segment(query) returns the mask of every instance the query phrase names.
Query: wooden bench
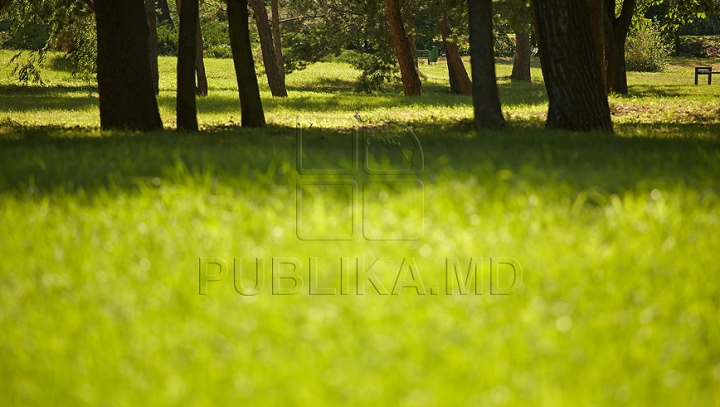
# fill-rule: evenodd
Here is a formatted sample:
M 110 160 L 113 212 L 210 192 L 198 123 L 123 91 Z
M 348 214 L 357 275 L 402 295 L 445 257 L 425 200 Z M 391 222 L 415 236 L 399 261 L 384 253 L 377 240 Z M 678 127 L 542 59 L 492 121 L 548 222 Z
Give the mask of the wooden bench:
M 713 72 L 713 67 L 704 66 L 702 67 L 695 67 L 695 85 L 699 85 L 699 76 L 704 75 L 708 76 L 708 85 L 712 85 L 712 75 L 720 75 L 720 71 L 717 71 Z

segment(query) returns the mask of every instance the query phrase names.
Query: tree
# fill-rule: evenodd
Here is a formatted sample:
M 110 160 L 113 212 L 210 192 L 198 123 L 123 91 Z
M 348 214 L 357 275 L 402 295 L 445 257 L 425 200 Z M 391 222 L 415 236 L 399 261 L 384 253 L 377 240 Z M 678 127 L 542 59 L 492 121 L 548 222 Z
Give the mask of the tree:
M 536 14 L 538 42 L 544 78 L 549 98 L 549 106 L 547 122 L 547 128 L 587 131 L 595 130 L 607 132 L 612 132 L 612 125 L 606 91 L 603 86 L 601 68 L 596 57 L 594 39 L 588 20 L 590 16 L 586 2 L 574 0 L 535 0 L 534 9 Z
M 421 93 L 421 84 L 416 66 L 411 53 L 407 35 L 403 23 L 401 10 L 399 0 L 386 0 L 387 17 L 388 23 L 401 73 L 401 78 L 403 85 L 405 96 L 419 96 Z
M 285 84 L 285 76 L 284 61 L 282 51 L 282 44 L 280 24 L 280 20 L 278 0 L 271 0 L 271 8 L 272 16 L 271 20 L 272 26 L 272 34 L 274 42 L 275 58 L 280 78 L 283 84 Z
M 177 96 L 176 100 L 177 120 L 177 127 L 185 130 L 198 131 L 198 126 L 196 110 L 195 65 L 197 40 L 198 6 L 198 0 L 184 0 L 179 14 L 180 26 L 178 45 L 177 72 Z
M 514 33 L 515 39 L 515 51 L 512 72 L 510 78 L 514 80 L 527 81 L 531 81 L 531 44 L 530 40 L 531 24 L 531 16 L 530 9 L 526 0 L 503 0 L 497 3 L 497 8 L 499 13 L 506 21 Z
M 97 27 L 97 74 L 101 125 L 102 129 L 119 128 L 127 128 L 135 130 L 149 130 L 163 127 L 153 88 L 149 59 L 148 40 L 148 31 L 143 0 L 105 0 L 95 3 L 95 11 Z
M 171 28 L 174 28 L 174 24 L 170 14 L 170 9 L 167 0 L 157 0 L 158 22 L 166 24 Z
M 269 87 L 273 96 L 278 97 L 286 97 L 287 93 L 284 81 L 278 69 L 276 58 L 275 48 L 266 8 L 264 0 L 250 0 L 254 13 L 256 25 L 260 39 L 263 62 Z
M 445 11 L 443 9 L 443 5 L 442 0 L 436 0 L 434 3 L 438 20 L 442 35 L 445 48 L 451 87 L 451 92 L 458 94 L 462 94 L 468 96 L 472 96 L 472 83 L 467 73 L 458 48 L 456 38 L 454 38 L 451 25 Z
M 604 21 L 605 53 L 607 84 L 607 91 L 623 94 L 628 94 L 625 54 L 625 48 L 627 37 L 632 21 L 633 15 L 635 10 L 636 0 L 622 0 L 622 4 L 619 16 L 616 12 L 616 0 L 605 0 L 604 9 L 605 16 Z
M 195 33 L 196 42 L 195 51 L 196 49 L 195 62 L 195 70 L 197 77 L 196 94 L 200 96 L 207 96 L 208 92 L 208 85 L 204 63 L 202 31 L 198 12 L 196 35 Z M 182 5 L 182 0 L 176 0 L 176 8 L 178 12 L 180 16 Z M 172 19 L 168 15 L 169 24 L 172 25 Z M 166 0 L 159 0 L 164 1 Z
M 145 0 L 145 10 L 147 23 L 149 32 L 148 38 L 149 58 L 152 78 L 154 91 L 156 95 L 159 93 L 159 79 L 158 56 L 158 45 L 157 22 L 157 17 L 155 0 Z
M 472 89 L 475 124 L 477 128 L 504 128 L 505 122 L 502 113 L 496 76 L 493 44 L 492 5 L 492 0 L 468 0 L 469 20 L 470 48 L 472 72 Z
M 265 118 L 259 91 L 251 47 L 248 25 L 248 15 L 247 0 L 227 0 L 227 11 L 229 26 L 229 35 L 238 85 L 241 108 L 241 122 L 243 126 L 252 127 L 261 127 L 265 125 Z

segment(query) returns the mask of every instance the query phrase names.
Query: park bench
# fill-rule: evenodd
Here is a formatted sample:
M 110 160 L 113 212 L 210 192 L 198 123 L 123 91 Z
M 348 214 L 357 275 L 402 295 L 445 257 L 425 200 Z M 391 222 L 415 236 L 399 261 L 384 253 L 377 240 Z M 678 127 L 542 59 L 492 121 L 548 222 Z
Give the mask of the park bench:
M 698 85 L 699 81 L 699 76 L 704 75 L 706 75 L 708 80 L 708 85 L 712 85 L 712 75 L 720 75 L 720 71 L 715 71 L 714 73 L 712 67 L 704 66 L 702 67 L 695 67 L 695 85 Z
M 427 50 L 416 50 L 417 56 L 419 58 L 428 58 L 428 64 L 430 64 L 437 61 L 439 57 L 439 51 L 437 47 L 433 46 L 431 49 Z

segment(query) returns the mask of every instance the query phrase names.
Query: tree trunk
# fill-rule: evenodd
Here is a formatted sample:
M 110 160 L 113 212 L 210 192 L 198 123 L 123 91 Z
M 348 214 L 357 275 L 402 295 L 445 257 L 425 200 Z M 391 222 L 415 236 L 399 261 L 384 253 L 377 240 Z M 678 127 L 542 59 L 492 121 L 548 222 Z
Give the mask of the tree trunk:
M 262 106 L 250 42 L 250 36 L 248 26 L 248 15 L 247 0 L 227 0 L 227 11 L 229 26 L 229 35 L 238 85 L 241 108 L 241 122 L 243 126 L 252 127 L 261 127 L 265 125 L 264 111 Z
M 531 53 L 530 34 L 527 26 L 526 26 L 515 31 L 515 54 L 513 63 L 513 67 L 510 79 L 531 82 L 531 72 L 530 68 L 531 60 Z
M 204 61 L 204 49 L 201 26 L 199 16 L 198 17 L 197 21 L 196 42 L 195 70 L 197 77 L 196 95 L 201 96 L 208 96 L 208 85 Z
M 402 15 L 403 21 L 405 25 L 407 37 L 409 48 L 411 54 L 415 65 L 416 70 L 419 76 L 418 65 L 418 60 L 417 51 L 414 34 L 416 30 L 414 15 L 412 6 L 412 0 L 407 0 L 402 6 Z
M 272 95 L 276 97 L 287 97 L 287 92 L 284 83 L 279 73 L 275 56 L 274 44 L 273 40 L 264 0 L 250 0 L 254 12 L 255 20 L 260 40 L 263 60 L 267 79 Z
M 274 44 L 275 56 L 276 62 L 282 83 L 285 84 L 285 77 L 284 60 L 282 52 L 282 42 L 280 26 L 280 20 L 278 0 L 271 0 L 271 6 L 272 18 L 271 18 Z
M 101 127 L 105 129 L 116 128 L 126 128 L 134 130 L 148 130 L 162 128 L 162 124 L 153 87 L 149 58 L 148 41 L 148 31 L 143 0 L 105 0 L 97 3 L 95 10 L 97 29 L 97 73 Z
M 616 16 L 615 9 L 615 0 L 606 0 L 604 9 L 605 15 L 604 23 L 605 31 L 605 55 L 607 71 L 607 91 L 623 94 L 628 94 L 628 92 L 625 57 L 625 49 L 626 41 L 635 7 L 636 0 L 623 0 L 620 16 Z
M 192 131 L 198 131 L 196 103 L 195 74 L 195 67 L 197 39 L 198 7 L 198 0 L 183 0 L 179 15 L 180 33 L 179 31 L 177 66 L 177 97 L 176 101 L 177 115 L 177 128 Z
M 150 66 L 154 91 L 156 95 L 159 94 L 159 81 L 158 58 L 158 43 L 157 24 L 157 20 L 155 4 L 155 0 L 145 0 L 145 6 L 146 18 L 149 31 L 148 39 L 149 55 Z
M 158 17 L 158 22 L 163 23 L 167 23 L 170 28 L 174 28 L 174 24 L 171 16 L 169 6 L 166 0 L 157 0 L 157 9 L 159 10 Z
M 605 19 L 604 4 L 605 0 L 586 0 L 590 17 L 589 22 L 593 35 L 595 54 L 601 69 L 603 80 L 603 84 L 607 90 L 607 71 L 605 57 L 605 36 L 604 17 Z
M 468 96 L 472 96 L 472 83 L 465 68 L 452 32 L 452 28 L 446 14 L 442 8 L 442 0 L 437 0 L 434 4 L 445 47 L 451 88 L 451 92 L 457 94 L 462 94 Z
M 198 11 L 196 37 L 196 50 L 194 70 L 197 76 L 196 95 L 203 96 L 207 96 L 208 92 L 208 86 L 204 61 L 204 50 L 199 12 Z M 175 2 L 178 15 L 180 15 L 182 7 L 182 0 L 176 0 Z
M 549 106 L 547 124 L 547 128 L 581 131 L 596 131 L 613 132 L 607 96 L 603 84 L 600 64 L 596 57 L 591 28 L 587 22 L 590 17 L 586 2 L 574 0 L 536 0 L 534 4 L 537 18 L 538 43 L 541 51 L 542 67 L 549 99 Z
M 502 113 L 496 76 L 495 65 L 492 15 L 492 0 L 468 0 L 471 65 L 472 69 L 472 87 L 474 114 L 475 123 L 477 128 L 504 128 L 505 122 Z
M 407 34 L 403 24 L 399 0 L 386 0 L 388 23 L 401 72 L 401 78 L 403 83 L 404 93 L 407 96 L 419 96 L 421 93 L 421 84 L 410 49 Z
M 678 29 L 674 31 L 673 35 L 674 39 L 674 48 L 675 56 L 679 57 L 680 56 L 681 56 L 680 52 L 681 48 L 681 41 L 680 30 L 678 27 Z

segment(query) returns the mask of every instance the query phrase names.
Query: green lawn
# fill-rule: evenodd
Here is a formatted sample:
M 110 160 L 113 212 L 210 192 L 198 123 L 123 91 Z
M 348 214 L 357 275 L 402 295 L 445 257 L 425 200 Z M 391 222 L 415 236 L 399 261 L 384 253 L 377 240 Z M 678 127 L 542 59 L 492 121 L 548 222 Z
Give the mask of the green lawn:
M 533 68 L 533 84 L 509 82 L 510 64 L 498 63 L 501 97 L 509 128 L 503 131 L 472 131 L 470 98 L 447 94 L 446 65 L 423 66 L 424 96 L 406 99 L 397 84 L 374 96 L 352 93 L 357 72 L 340 63 L 322 63 L 288 75 L 288 99 L 272 99 L 262 77 L 261 88 L 269 126 L 259 131 L 240 128 L 239 104 L 231 61 L 207 60 L 211 96 L 198 101 L 201 134 L 174 132 L 173 58 L 162 58 L 160 108 L 167 130 L 147 134 L 99 130 L 96 89 L 62 71 L 47 71 L 46 87 L 17 85 L 9 76 L 10 68 L 0 64 L 0 315 L 0 405 L 205 406 L 240 404 L 267 406 L 379 405 L 388 406 L 720 406 L 720 284 L 717 278 L 720 231 L 720 84 L 693 86 L 692 61 L 676 60 L 666 73 L 629 75 L 631 96 L 611 96 L 616 136 L 544 130 L 546 95 L 539 68 Z M 407 134 L 369 127 L 358 128 L 361 153 L 368 135 L 401 134 L 402 149 L 415 163 L 410 174 L 367 175 L 362 171 L 365 154 L 358 154 L 357 170 L 348 174 L 315 174 L 297 171 L 295 123 L 303 125 L 303 168 L 350 169 L 356 111 L 371 126 L 391 119 L 408 125 L 423 147 L 424 169 L 418 174 L 419 152 Z M 464 273 L 475 256 L 483 295 L 446 294 L 446 265 L 458 258 Z M 251 287 L 256 256 L 265 260 L 265 288 L 255 297 L 237 293 L 232 272 L 234 257 L 242 257 L 244 287 Z M 229 273 L 200 296 L 199 258 L 224 258 Z M 514 258 L 522 267 L 522 284 L 510 295 L 490 295 L 490 285 L 508 287 L 513 281 L 507 265 L 491 282 L 491 269 L 502 258 Z M 367 164 L 372 169 L 397 169 L 406 164 L 398 149 L 372 144 Z M 368 281 L 361 296 L 355 275 L 371 267 L 389 295 L 379 295 Z M 302 262 L 303 291 L 295 295 L 276 295 L 293 289 L 292 258 Z M 305 235 L 348 236 L 348 240 L 300 240 L 298 223 Z M 308 295 L 311 284 L 336 288 L 336 295 Z M 13 55 L 3 50 L 0 62 Z

